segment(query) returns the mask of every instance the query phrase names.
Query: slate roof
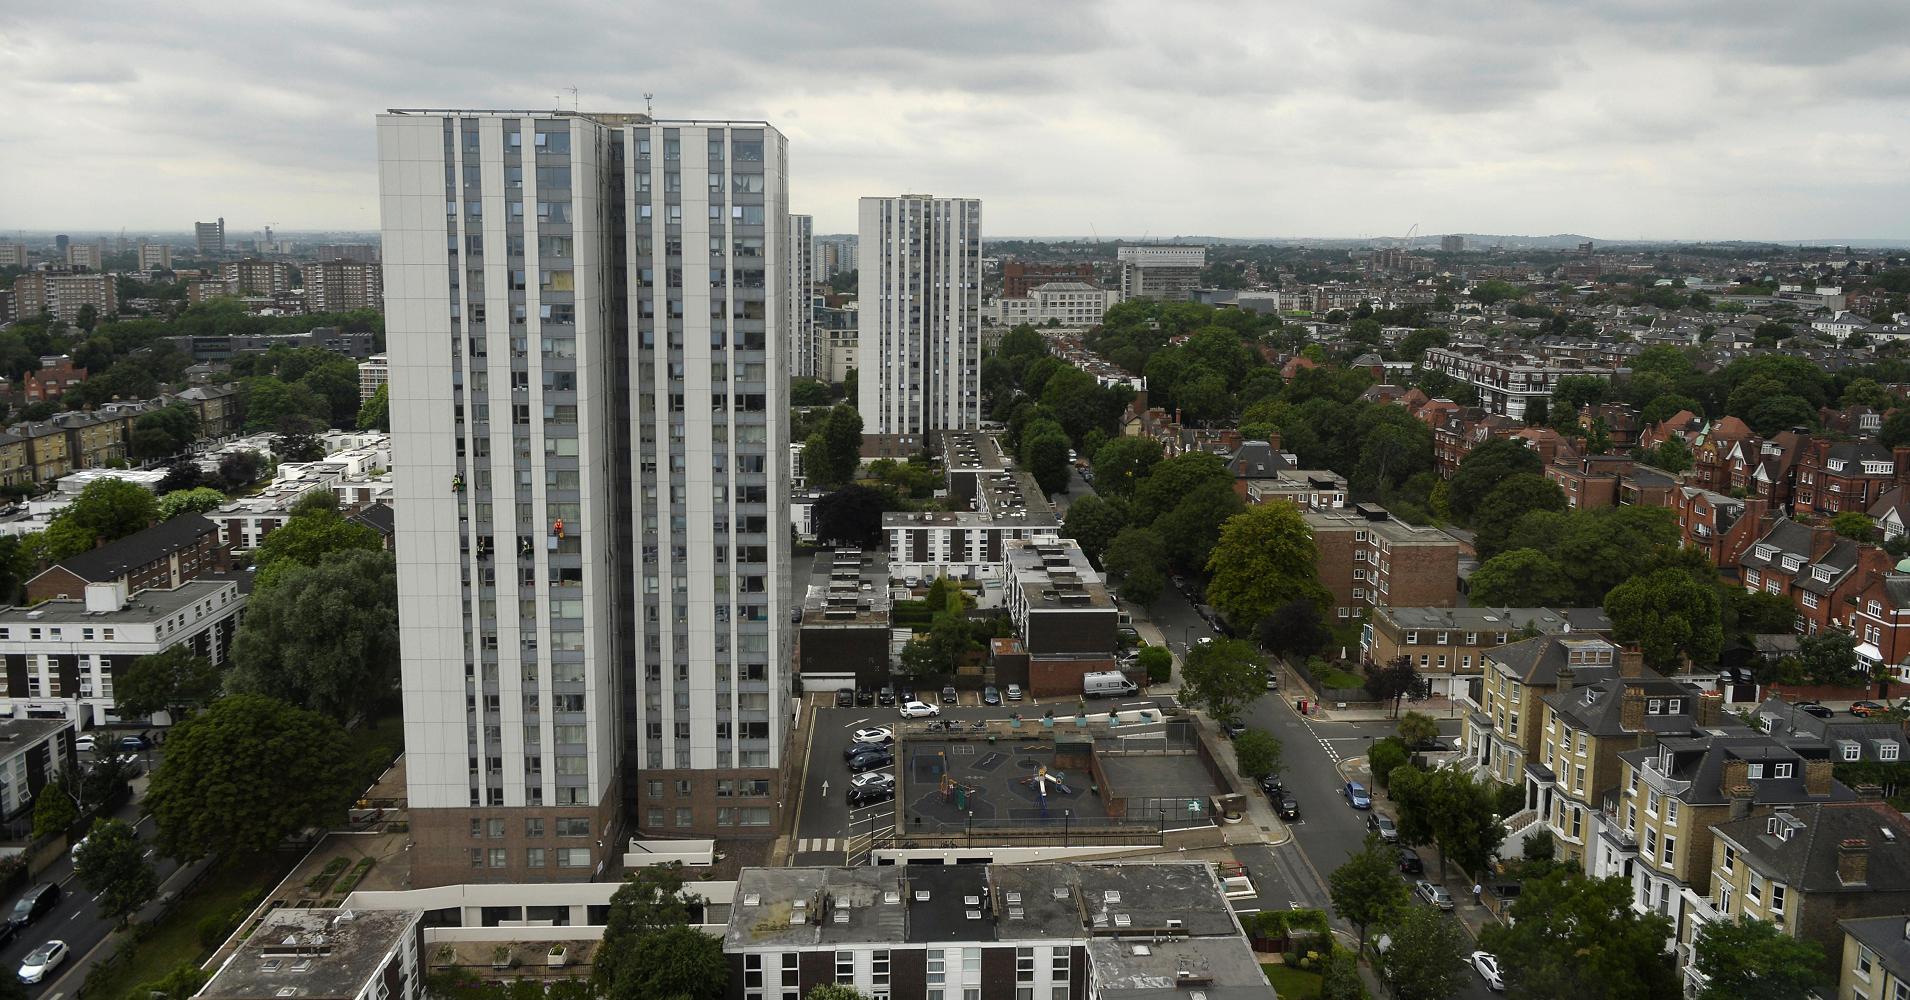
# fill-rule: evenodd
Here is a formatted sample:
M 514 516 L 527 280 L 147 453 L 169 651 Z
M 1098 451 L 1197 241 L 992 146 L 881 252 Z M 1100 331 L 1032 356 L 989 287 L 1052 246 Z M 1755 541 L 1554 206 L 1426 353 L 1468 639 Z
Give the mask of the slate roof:
M 1546 635 L 1506 645 L 1486 652 L 1483 657 L 1493 665 L 1509 669 L 1522 684 L 1544 687 L 1556 685 L 1559 671 L 1570 666 L 1581 683 L 1594 683 L 1605 676 L 1616 674 L 1619 652 L 1616 646 L 1600 638 L 1589 636 Z M 1609 648 L 1613 657 L 1610 664 L 1571 664 L 1568 659 L 1571 646 L 1579 643 L 1592 643 Z
M 1540 698 L 1556 713 L 1571 722 L 1574 728 L 1584 729 L 1596 736 L 1616 736 L 1636 732 L 1650 732 L 1660 734 L 1685 734 L 1697 731 L 1696 714 L 1699 697 L 1697 688 L 1656 676 L 1637 678 L 1607 677 L 1563 692 L 1555 691 Z M 1646 699 L 1682 699 L 1682 709 L 1674 714 L 1644 715 L 1644 730 L 1629 730 L 1622 724 L 1623 706 L 1627 692 L 1636 692 Z
M 1271 476 L 1276 473 L 1293 467 L 1281 452 L 1274 449 L 1269 442 L 1256 440 L 1242 443 L 1228 461 L 1228 470 L 1238 479 L 1250 479 Z
M 1768 878 L 1812 893 L 1893 891 L 1910 890 L 1910 819 L 1880 801 L 1799 804 L 1789 814 L 1802 825 L 1789 837 L 1782 840 L 1770 833 L 1770 816 L 1751 816 L 1714 825 L 1717 832 L 1741 848 L 1740 855 L 1753 869 Z M 1869 848 L 1865 881 L 1846 885 L 1838 875 L 1838 849 L 1845 840 L 1864 840 Z
M 1839 926 L 1851 937 L 1866 947 L 1877 956 L 1881 965 L 1899 979 L 1910 979 L 1910 919 L 1900 915 L 1892 915 L 1839 921 Z
M 1722 805 L 1730 800 L 1722 785 L 1725 763 L 1735 759 L 1766 764 L 1768 774 L 1772 764 L 1789 762 L 1794 765 L 1791 778 L 1765 777 L 1751 781 L 1754 804 L 1778 804 L 1854 800 L 1854 794 L 1848 787 L 1833 781 L 1828 795 L 1813 797 L 1805 793 L 1804 756 L 1775 738 L 1738 726 L 1721 735 L 1711 734 L 1693 737 L 1664 736 L 1655 746 L 1621 753 L 1619 758 L 1638 768 L 1667 751 L 1672 754 L 1671 779 L 1689 782 L 1689 787 L 1677 797 L 1686 803 Z
M 199 513 L 186 513 L 100 547 L 64 560 L 56 565 L 89 582 L 105 582 L 119 578 L 134 568 L 151 563 L 194 544 L 207 534 L 217 535 L 217 526 Z

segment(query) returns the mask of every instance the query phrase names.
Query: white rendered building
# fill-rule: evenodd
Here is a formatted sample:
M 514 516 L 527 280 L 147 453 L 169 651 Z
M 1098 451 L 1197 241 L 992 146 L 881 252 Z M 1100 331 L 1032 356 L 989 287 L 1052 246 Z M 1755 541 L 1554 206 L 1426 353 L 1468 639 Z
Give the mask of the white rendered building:
M 786 140 L 764 122 L 656 121 L 644 115 L 492 111 L 411 111 L 378 117 L 395 483 L 413 884 L 590 879 L 615 859 L 626 831 L 638 827 L 664 833 L 770 834 L 788 703 L 786 601 L 789 549 L 779 512 L 787 502 L 786 188 Z
M 1026 297 L 1001 299 L 996 303 L 995 318 L 1002 325 L 1032 324 L 1042 326 L 1052 322 L 1066 328 L 1085 328 L 1100 324 L 1107 309 L 1120 301 L 1120 293 L 1083 282 L 1056 281 L 1035 286 Z
M 811 215 L 789 215 L 787 249 L 784 256 L 788 299 L 784 312 L 789 373 L 793 377 L 817 378 L 820 371 L 820 347 L 812 302 L 811 275 L 813 267 L 814 245 Z
M 981 201 L 905 194 L 894 198 L 862 198 L 860 204 L 858 303 L 859 407 L 865 434 L 920 434 L 949 429 L 975 429 L 980 421 Z

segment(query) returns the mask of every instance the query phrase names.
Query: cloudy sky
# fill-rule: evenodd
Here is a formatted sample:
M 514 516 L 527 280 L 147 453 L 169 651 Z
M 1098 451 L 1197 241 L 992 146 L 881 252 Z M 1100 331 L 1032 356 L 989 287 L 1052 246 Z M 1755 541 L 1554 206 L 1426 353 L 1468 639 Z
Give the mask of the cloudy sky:
M 8 127 L 0 133 L 0 230 L 177 230 L 221 214 L 233 231 L 377 227 L 372 114 L 387 107 L 551 108 L 574 85 L 584 110 L 639 110 L 650 91 L 659 117 L 767 118 L 791 139 L 793 209 L 815 215 L 818 233 L 852 230 L 857 196 L 918 191 L 983 198 L 989 235 L 1383 236 L 1422 233 L 1586 234 L 1602 238 L 1910 238 L 1910 4 L 1900 0 L 1609 0 L 1339 0 L 1321 2 L 752 0 L 480 1 L 99 3 L 0 6 L 0 79 L 8 81 Z

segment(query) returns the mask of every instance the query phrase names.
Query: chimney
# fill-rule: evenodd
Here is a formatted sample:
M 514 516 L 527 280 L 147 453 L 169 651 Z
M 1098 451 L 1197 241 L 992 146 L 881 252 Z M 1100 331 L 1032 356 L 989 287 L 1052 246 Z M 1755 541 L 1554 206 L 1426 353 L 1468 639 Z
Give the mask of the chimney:
M 1624 730 L 1635 732 L 1645 729 L 1646 708 L 1644 691 L 1631 686 L 1626 686 L 1622 689 L 1621 700 L 1621 726 Z
M 1881 786 L 1873 783 L 1864 783 L 1854 787 L 1858 801 L 1881 801 L 1883 797 L 1883 790 Z
M 1806 794 L 1813 797 L 1828 796 L 1831 791 L 1833 763 L 1828 760 L 1806 760 L 1804 764 L 1804 781 Z
M 1895 479 L 1898 485 L 1910 486 L 1910 446 L 1900 446 L 1892 449 Z
M 1745 785 L 1729 789 L 1729 817 L 1733 820 L 1743 819 L 1750 815 L 1754 799 L 1754 790 Z
M 1619 676 L 1627 678 L 1638 678 L 1644 675 L 1644 663 L 1642 650 L 1637 647 L 1621 647 L 1618 653 Z
M 1861 885 L 1867 883 L 1868 851 L 1868 841 L 1862 838 L 1848 838 L 1839 843 L 1837 858 L 1837 867 L 1839 882 L 1844 886 Z
M 1732 794 L 1739 789 L 1750 789 L 1748 774 L 1748 762 L 1738 758 L 1730 758 L 1724 762 L 1720 784 L 1727 795 Z
M 1567 667 L 1559 670 L 1556 676 L 1555 690 L 1561 693 L 1570 691 L 1574 687 L 1576 678 L 1575 671 Z
M 1719 723 L 1722 713 L 1723 696 L 1721 692 L 1708 690 L 1699 692 L 1695 722 L 1700 728 L 1715 728 Z

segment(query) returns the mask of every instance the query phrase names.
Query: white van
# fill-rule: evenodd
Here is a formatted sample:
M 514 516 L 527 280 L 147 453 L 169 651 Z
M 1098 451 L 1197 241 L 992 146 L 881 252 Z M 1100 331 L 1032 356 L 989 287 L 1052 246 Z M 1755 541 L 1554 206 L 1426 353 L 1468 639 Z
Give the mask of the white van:
M 1138 693 L 1138 686 L 1117 671 L 1100 671 L 1083 674 L 1084 695 L 1089 698 L 1130 696 Z

